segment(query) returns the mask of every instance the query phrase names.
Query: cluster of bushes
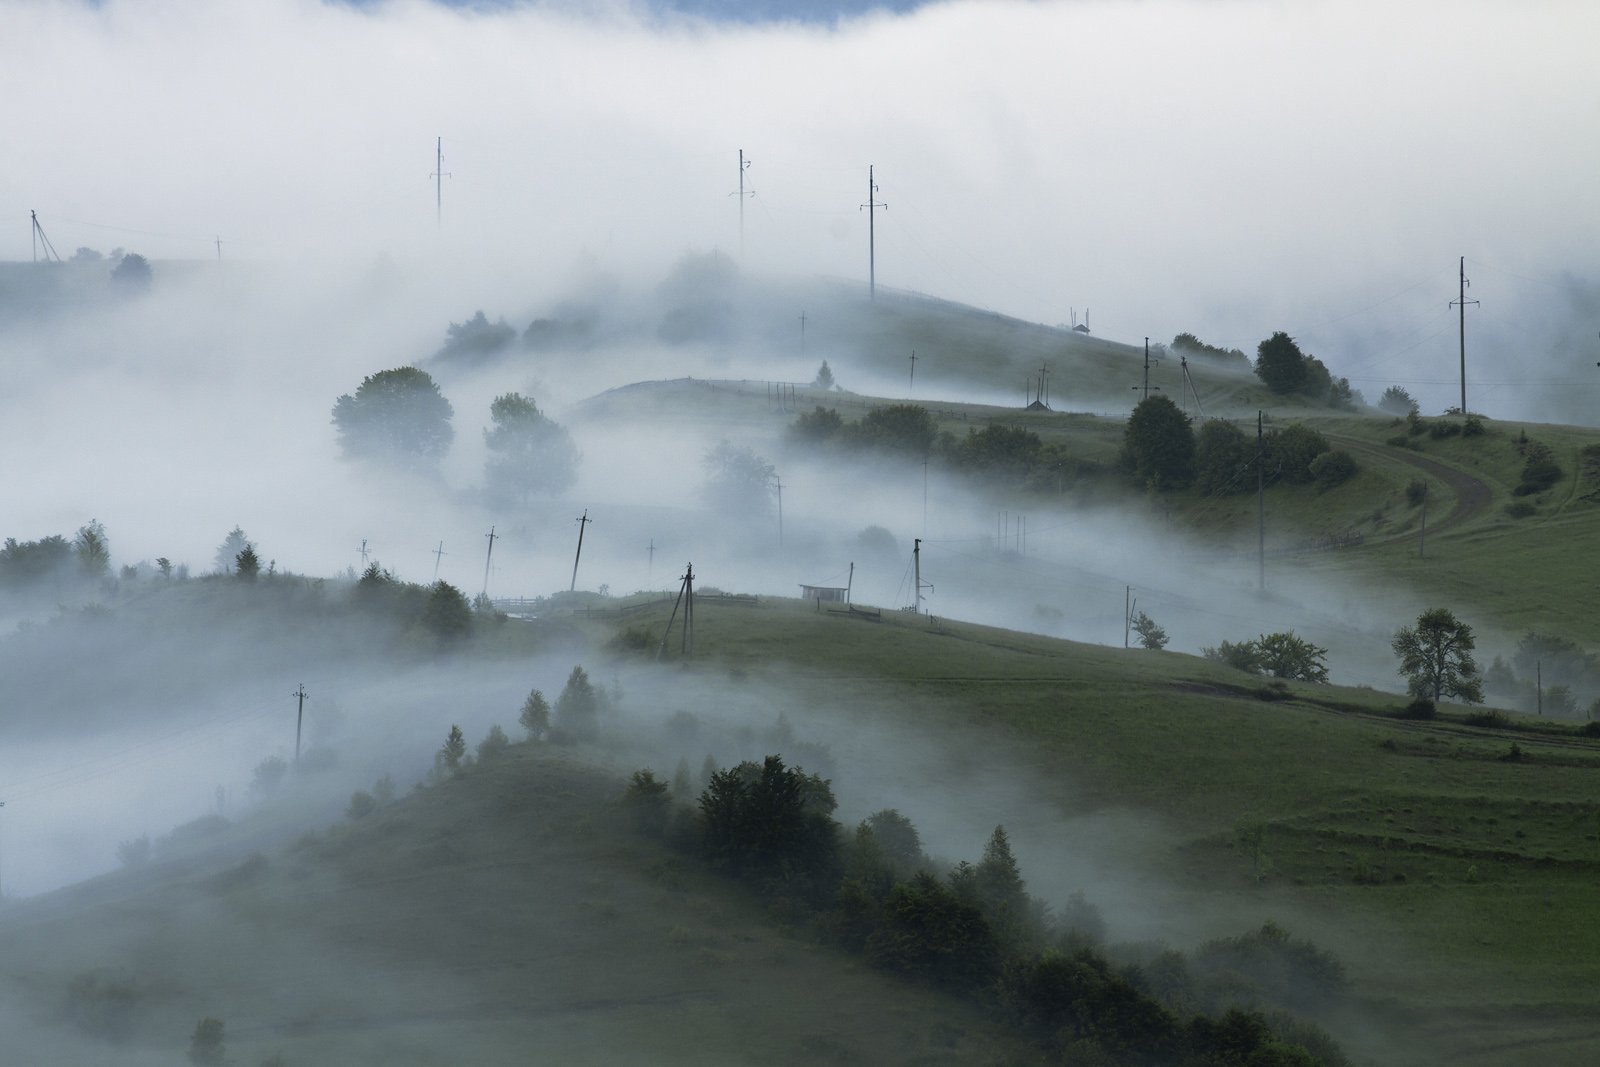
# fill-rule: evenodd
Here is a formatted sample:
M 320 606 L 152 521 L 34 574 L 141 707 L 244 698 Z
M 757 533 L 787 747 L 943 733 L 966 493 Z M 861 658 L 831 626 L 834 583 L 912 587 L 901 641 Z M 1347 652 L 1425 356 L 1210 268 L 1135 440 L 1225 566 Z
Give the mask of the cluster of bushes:
M 927 856 L 912 822 L 894 809 L 877 812 L 848 832 L 831 818 L 836 805 L 830 781 L 772 756 L 713 771 L 693 810 L 674 804 L 675 791 L 648 769 L 635 772 L 622 800 L 640 828 L 667 838 L 761 895 L 779 917 L 862 955 L 872 966 L 977 1002 L 1058 1057 L 1074 1062 L 1271 1065 L 1344 1064 L 1346 1060 L 1322 1030 L 1284 1014 L 1286 1009 L 1313 1011 L 1330 1006 L 1346 989 L 1339 962 L 1270 924 L 1257 933 L 1204 945 L 1190 957 L 1167 950 L 1129 949 L 1119 962 L 1101 947 L 1105 927 L 1096 910 L 1078 895 L 1058 918 L 1029 893 L 1003 827 L 996 827 L 978 861 L 943 866 Z
M 920 405 L 896 404 L 873 409 L 857 421 L 847 422 L 833 409 L 817 406 L 813 412 L 801 414 L 788 430 L 790 443 L 803 447 L 868 452 L 905 459 L 938 461 L 948 469 L 982 476 L 989 481 L 1022 487 L 1059 490 L 1100 469 L 1094 463 L 1072 457 L 1060 444 L 1046 443 L 1031 430 L 994 423 L 979 429 L 970 429 L 964 437 L 939 431 L 931 413 Z
M 1171 348 L 1183 355 L 1206 359 L 1220 364 L 1237 366 L 1242 369 L 1247 369 L 1250 365 L 1250 360 L 1242 350 L 1236 348 L 1226 349 L 1203 342 L 1192 333 L 1184 332 L 1175 336 L 1171 343 Z
M 1325 660 L 1327 649 L 1318 647 L 1289 631 L 1260 636 L 1256 639 L 1234 643 L 1224 640 L 1215 647 L 1202 648 L 1202 654 L 1206 659 L 1224 664 L 1247 673 L 1308 682 L 1325 683 L 1328 675 Z
M 1262 461 L 1266 484 L 1317 484 L 1328 489 L 1343 483 L 1356 474 L 1359 465 L 1347 451 L 1334 449 L 1323 434 L 1302 424 L 1294 423 L 1266 430 L 1262 437 Z M 1255 489 L 1255 440 L 1236 424 L 1219 418 L 1205 421 L 1195 439 L 1195 486 L 1205 493 L 1241 493 Z
M 1257 376 L 1272 392 L 1282 395 L 1300 395 L 1338 408 L 1351 409 L 1361 403 L 1360 394 L 1352 389 L 1347 378 L 1334 378 L 1323 363 L 1314 356 L 1302 352 L 1293 338 L 1280 330 L 1259 344 L 1254 367 Z
M 1513 495 L 1520 497 L 1534 495 L 1552 487 L 1560 481 L 1564 473 L 1554 457 L 1553 451 L 1548 445 L 1528 438 L 1524 432 L 1516 443 L 1517 449 L 1524 459 L 1524 464 L 1520 474 L 1519 484 L 1513 489 Z

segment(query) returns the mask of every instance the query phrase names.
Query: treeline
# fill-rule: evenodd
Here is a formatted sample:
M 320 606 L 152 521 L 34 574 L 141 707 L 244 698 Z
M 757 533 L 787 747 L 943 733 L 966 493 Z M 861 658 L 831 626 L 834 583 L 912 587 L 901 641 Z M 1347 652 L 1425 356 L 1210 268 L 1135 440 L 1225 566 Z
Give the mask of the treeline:
M 672 786 L 647 769 L 636 771 L 622 801 L 641 831 L 666 838 L 672 845 L 758 894 L 778 919 L 860 955 L 874 967 L 975 1002 L 1044 1050 L 1052 1062 L 1210 1067 L 1307 1067 L 1348 1063 L 1330 1036 L 1298 1015 L 1332 1009 L 1346 993 L 1347 980 L 1337 959 L 1269 923 L 1253 933 L 1207 943 L 1188 955 L 1162 947 L 1107 948 L 1099 911 L 1078 895 L 1058 914 L 1029 892 L 1003 826 L 995 827 L 978 861 L 941 865 L 925 853 L 913 822 L 894 809 L 879 811 L 849 831 L 831 817 L 837 805 L 828 780 L 772 756 L 713 771 L 690 807 L 681 770 Z
M 1328 489 L 1343 483 L 1357 473 L 1358 465 L 1348 451 L 1333 448 L 1323 434 L 1298 422 L 1266 430 L 1261 437 L 1259 457 L 1255 435 L 1226 419 L 1206 419 L 1196 432 L 1191 419 L 1168 396 L 1153 395 L 1138 403 L 1126 424 L 1119 464 L 1122 472 L 1138 483 L 1158 490 L 1194 488 L 1203 493 L 1220 495 L 1254 491 L 1260 478 L 1266 485 L 1316 483 Z
M 963 437 L 939 429 L 930 411 L 918 404 L 894 404 L 874 409 L 858 420 L 845 421 L 835 409 L 818 406 L 813 412 L 801 414 L 788 429 L 789 444 L 810 450 L 875 454 L 917 462 L 938 462 L 944 469 L 983 477 L 987 481 L 1015 487 L 1060 491 L 1104 469 L 1099 463 L 1074 456 L 1060 443 L 1047 443 L 1033 431 L 997 423 L 969 430 Z

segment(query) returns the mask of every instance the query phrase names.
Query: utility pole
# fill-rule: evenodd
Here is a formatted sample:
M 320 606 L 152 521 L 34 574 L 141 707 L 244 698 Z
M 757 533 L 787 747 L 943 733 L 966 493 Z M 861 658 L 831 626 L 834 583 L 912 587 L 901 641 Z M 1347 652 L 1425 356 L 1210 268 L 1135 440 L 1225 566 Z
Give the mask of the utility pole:
M 1258 592 L 1265 592 L 1264 564 L 1264 483 L 1263 430 L 1263 413 L 1258 409 L 1258 425 L 1257 430 L 1255 463 L 1258 475 Z
M 442 555 L 445 554 L 443 548 L 443 542 L 442 539 L 434 553 L 436 557 L 436 564 L 434 576 L 434 582 L 438 582 L 438 577 Z
M 40 248 L 44 248 L 46 262 L 53 258 L 57 262 L 61 262 L 61 258 L 54 248 L 38 221 L 36 211 L 30 210 L 32 225 L 33 249 L 33 262 L 38 262 Z
M 653 538 L 651 538 L 648 547 L 647 582 L 653 581 L 653 558 L 655 550 L 653 542 Z
M 1136 602 L 1131 597 L 1131 586 L 1125 584 L 1124 645 L 1125 650 L 1130 647 L 1130 635 L 1133 607 Z
M 304 702 L 308 698 L 302 682 L 293 696 L 297 696 L 297 716 L 295 761 L 297 765 L 300 757 Z
M 655 658 L 659 660 L 664 653 L 672 626 L 676 618 L 680 605 L 684 608 L 685 620 L 681 638 L 680 652 L 692 654 L 693 571 L 691 562 L 686 567 L 686 572 L 681 580 L 680 591 L 676 599 Z
M 851 602 L 851 597 L 853 586 L 854 563 L 852 560 L 849 565 L 849 572 L 847 580 L 846 601 L 848 606 Z
M 876 200 L 875 195 L 878 189 L 875 182 L 873 166 L 869 165 L 869 200 L 867 204 L 860 205 L 857 210 L 866 209 L 869 213 L 869 299 L 875 301 L 875 211 L 880 208 L 887 210 L 888 204 Z
M 368 539 L 362 539 L 360 550 L 360 555 L 364 571 L 368 563 L 368 551 L 367 549 Z
M 217 256 L 219 263 L 222 259 L 222 242 L 219 234 L 217 235 L 215 241 Z
M 910 357 L 910 380 L 908 386 L 908 397 L 914 390 L 914 380 L 916 360 L 917 359 L 915 351 L 912 349 Z
M 495 528 L 492 524 L 491 531 L 486 536 L 488 540 L 488 550 L 486 554 L 485 572 L 482 595 L 487 600 L 487 590 L 489 579 L 493 545 L 496 538 Z
M 743 150 L 739 149 L 739 189 L 736 195 L 739 197 L 739 222 L 740 256 L 742 261 L 745 253 L 745 244 L 744 207 L 746 196 L 754 196 L 754 191 L 745 192 L 745 172 L 751 164 L 750 160 L 745 159 Z
M 914 541 L 914 571 L 915 593 L 914 610 L 916 614 L 921 614 L 922 596 L 922 583 L 920 577 L 920 547 L 921 539 L 917 537 Z
M 442 137 L 436 138 L 436 170 L 429 176 L 436 181 L 436 224 L 442 228 L 442 178 L 452 176 L 447 172 L 443 172 Z
M 583 537 L 586 525 L 593 521 L 587 518 L 587 509 L 576 521 L 580 526 L 571 584 L 569 586 L 569 592 L 574 591 L 576 578 L 581 552 Z
M 1459 295 L 1457 300 L 1450 303 L 1450 307 L 1459 307 L 1460 365 L 1460 406 L 1463 417 L 1467 414 L 1465 358 L 1465 311 L 1468 304 L 1478 305 L 1480 301 L 1467 299 L 1464 291 L 1471 285 L 1464 273 L 1464 255 L 1460 261 Z

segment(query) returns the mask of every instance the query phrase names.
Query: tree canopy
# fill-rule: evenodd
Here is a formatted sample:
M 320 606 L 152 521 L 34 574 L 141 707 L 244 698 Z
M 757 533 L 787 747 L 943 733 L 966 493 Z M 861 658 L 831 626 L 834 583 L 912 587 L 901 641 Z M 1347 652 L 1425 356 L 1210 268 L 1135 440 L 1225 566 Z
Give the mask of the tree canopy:
M 496 396 L 490 407 L 491 426 L 483 431 L 488 455 L 485 465 L 485 482 L 490 494 L 526 505 L 533 493 L 555 493 L 569 488 L 576 479 L 578 451 L 566 429 L 542 413 L 532 398 L 513 392 Z
M 747 516 L 769 515 L 773 505 L 772 494 L 777 475 L 774 466 L 748 446 L 736 446 L 724 439 L 707 452 L 703 460 L 705 475 L 703 494 L 708 504 L 719 510 Z
M 1416 626 L 1403 628 L 1396 633 L 1392 642 L 1393 651 L 1401 660 L 1398 671 L 1408 679 L 1409 691 L 1416 696 L 1425 696 L 1437 701 L 1448 695 L 1467 703 L 1479 703 L 1483 699 L 1481 675 L 1471 654 L 1476 644 L 1471 627 L 1457 618 L 1448 609 L 1436 608 L 1425 611 L 1417 617 Z
M 401 367 L 368 375 L 354 393 L 338 397 L 332 415 L 346 457 L 395 463 L 405 466 L 429 466 L 444 456 L 453 441 L 452 407 L 429 374 L 415 367 Z
M 1120 462 L 1124 470 L 1138 481 L 1158 489 L 1186 487 L 1192 480 L 1195 454 L 1195 439 L 1189 418 L 1169 397 L 1159 394 L 1146 397 L 1134 409 L 1126 425 Z

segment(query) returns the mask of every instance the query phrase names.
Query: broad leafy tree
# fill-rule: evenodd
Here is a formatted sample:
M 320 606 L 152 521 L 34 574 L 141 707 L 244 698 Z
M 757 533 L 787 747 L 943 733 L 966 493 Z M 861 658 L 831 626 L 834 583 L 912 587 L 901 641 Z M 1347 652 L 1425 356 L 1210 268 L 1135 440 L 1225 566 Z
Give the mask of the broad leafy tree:
M 488 454 L 485 469 L 485 482 L 491 494 L 525 505 L 533 493 L 555 493 L 570 487 L 576 478 L 578 452 L 567 430 L 541 412 L 533 399 L 514 392 L 498 396 L 492 401 L 490 410 L 491 426 L 483 431 Z
M 97 520 L 92 520 L 78 530 L 73 543 L 73 548 L 83 573 L 91 579 L 101 579 L 109 573 L 110 565 L 109 545 L 104 526 Z
M 1141 483 L 1159 489 L 1185 487 L 1192 481 L 1195 452 L 1195 437 L 1189 419 L 1169 397 L 1160 394 L 1147 397 L 1135 407 L 1126 425 L 1120 461 L 1123 470 Z
M 464 638 L 470 633 L 472 622 L 472 608 L 465 595 L 450 583 L 440 580 L 431 587 L 421 617 L 422 626 L 437 638 L 442 645 L 456 642 Z
M 1288 631 L 1263 635 L 1256 644 L 1261 670 L 1273 677 L 1320 683 L 1327 682 L 1327 670 L 1325 664 L 1326 650 Z
M 856 442 L 871 447 L 912 457 L 920 460 L 929 454 L 938 436 L 937 426 L 930 412 L 918 404 L 894 404 L 874 409 L 851 427 L 849 432 Z
M 1273 393 L 1290 394 L 1304 391 L 1309 377 L 1307 358 L 1292 337 L 1284 332 L 1278 331 L 1259 344 L 1254 368 L 1258 377 Z
M 1419 409 L 1417 403 L 1405 389 L 1397 385 L 1388 387 L 1381 396 L 1378 403 L 1379 409 L 1390 414 L 1403 417 L 1417 413 Z
M 757 516 L 769 514 L 773 506 L 773 487 L 777 479 L 775 467 L 748 446 L 736 446 L 724 439 L 707 452 L 703 460 L 705 479 L 702 491 L 706 502 L 714 508 L 734 515 Z
M 145 257 L 136 253 L 129 253 L 120 258 L 110 274 L 114 284 L 123 289 L 132 292 L 142 292 L 150 287 L 153 276 L 152 268 Z
M 1141 610 L 1133 619 L 1131 625 L 1134 632 L 1138 634 L 1140 643 L 1143 648 L 1149 650 L 1159 650 L 1164 649 L 1170 639 L 1167 632 L 1149 616 Z
M 452 407 L 429 374 L 413 366 L 382 371 L 366 377 L 355 393 L 338 397 L 332 415 L 345 457 L 385 462 L 414 467 L 433 465 L 446 454 L 453 440 Z
M 1475 640 L 1471 627 L 1457 618 L 1447 609 L 1435 608 L 1418 615 L 1415 626 L 1402 628 L 1393 637 L 1392 648 L 1401 661 L 1397 671 L 1407 678 L 1409 690 L 1413 695 L 1428 697 L 1437 702 L 1447 696 L 1469 703 L 1480 703 L 1483 699 L 1481 676 L 1472 655 Z

